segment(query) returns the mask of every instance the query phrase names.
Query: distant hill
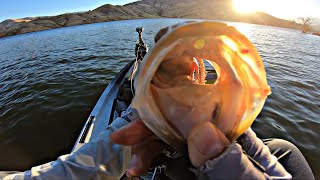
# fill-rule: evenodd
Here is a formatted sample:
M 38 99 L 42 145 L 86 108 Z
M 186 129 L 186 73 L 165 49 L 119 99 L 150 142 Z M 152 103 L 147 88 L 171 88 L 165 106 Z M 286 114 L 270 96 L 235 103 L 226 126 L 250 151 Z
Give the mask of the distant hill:
M 300 26 L 293 22 L 277 18 L 265 13 L 256 13 L 248 15 L 241 15 L 235 12 L 232 7 L 232 0 L 143 0 L 131 3 L 122 6 L 115 6 L 107 4 L 91 11 L 75 13 L 69 13 L 55 16 L 51 16 L 30 18 L 26 18 L 15 20 L 12 19 L 6 20 L 0 23 L 0 37 L 10 36 L 18 34 L 63 27 L 70 26 L 110 21 L 131 19 L 152 18 L 193 18 L 217 20 L 245 22 L 249 23 L 290 28 L 297 28 Z
M 316 24 L 318 25 L 312 25 L 312 28 L 316 31 L 320 32 L 320 24 Z

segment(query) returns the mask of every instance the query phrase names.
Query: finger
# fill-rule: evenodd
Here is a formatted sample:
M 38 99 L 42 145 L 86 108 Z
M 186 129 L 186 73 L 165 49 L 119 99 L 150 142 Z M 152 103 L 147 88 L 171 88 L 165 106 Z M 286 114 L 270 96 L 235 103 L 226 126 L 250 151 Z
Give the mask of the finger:
M 146 173 L 151 167 L 154 160 L 160 153 L 160 145 L 159 141 L 152 139 L 151 139 L 145 143 L 137 145 L 133 147 L 133 155 L 128 169 L 126 175 L 129 177 L 135 177 L 140 176 Z
M 117 131 L 113 132 L 110 136 L 111 140 L 115 143 L 125 145 L 133 145 L 138 144 L 140 143 L 153 134 L 145 125 L 142 121 L 143 120 L 139 119 L 130 123 L 130 124 L 122 128 Z
M 187 140 L 188 142 L 188 147 L 189 157 L 191 161 L 191 162 L 195 167 L 199 167 L 205 163 L 208 160 L 218 156 L 219 155 L 223 152 L 230 143 L 230 142 L 220 130 L 213 124 L 209 122 L 205 122 L 205 123 L 199 125 L 193 128 L 190 133 Z

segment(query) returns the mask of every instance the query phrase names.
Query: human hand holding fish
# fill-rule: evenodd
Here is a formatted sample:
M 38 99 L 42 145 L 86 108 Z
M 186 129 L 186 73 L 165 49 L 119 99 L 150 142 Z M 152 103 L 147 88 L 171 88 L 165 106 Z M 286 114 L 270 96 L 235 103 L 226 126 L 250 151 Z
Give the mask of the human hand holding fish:
M 119 144 L 133 146 L 133 154 L 129 169 L 127 171 L 127 176 L 132 177 L 139 176 L 145 173 L 151 166 L 155 158 L 159 156 L 161 151 L 160 144 L 160 139 L 155 137 L 151 130 L 147 128 L 141 119 L 137 119 L 137 120 L 115 132 L 110 136 L 113 142 Z M 189 157 L 191 161 L 194 166 L 199 167 L 204 164 L 207 160 L 212 159 L 222 153 L 227 147 L 230 143 L 230 142 L 220 130 L 210 123 L 210 124 L 208 122 L 194 127 L 190 132 L 188 140 Z
M 208 179 L 214 178 L 264 179 L 267 177 L 286 179 L 291 179 L 292 176 L 288 173 L 259 138 L 257 138 L 254 132 L 250 129 L 243 134 L 239 140 L 241 146 L 237 143 L 231 143 L 218 128 L 206 122 L 191 129 L 188 141 L 188 156 L 195 168 L 194 173 L 198 178 L 205 177 Z M 111 134 L 110 138 L 115 143 L 128 146 L 132 146 L 132 157 L 126 173 L 127 177 L 137 177 L 143 175 L 152 167 L 153 163 L 161 154 L 161 140 L 154 135 L 152 131 L 147 129 L 140 117 L 126 126 Z M 194 177 L 188 171 L 189 167 L 185 160 L 184 161 L 172 159 L 167 161 L 167 165 L 174 162 L 179 164 L 179 167 L 169 168 L 165 169 L 166 174 L 173 179 L 193 179 Z M 259 168 L 256 167 L 258 163 Z

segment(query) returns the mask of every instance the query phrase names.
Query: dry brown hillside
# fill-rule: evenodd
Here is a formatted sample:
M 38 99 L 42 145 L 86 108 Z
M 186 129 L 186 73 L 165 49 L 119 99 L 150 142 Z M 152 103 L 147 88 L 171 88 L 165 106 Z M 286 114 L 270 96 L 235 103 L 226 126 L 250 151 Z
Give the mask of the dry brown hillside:
M 285 20 L 277 18 L 265 13 L 256 13 L 253 15 L 241 15 L 236 13 L 233 9 L 231 0 L 144 0 L 135 2 L 122 6 L 115 6 L 108 4 L 101 6 L 94 10 L 80 13 L 71 13 L 53 16 L 30 18 L 25 18 L 21 20 L 6 20 L 0 23 L 0 37 L 2 37 L 31 32 L 69 26 L 85 24 L 118 20 L 146 18 L 194 18 L 218 20 L 233 21 L 243 22 L 290 28 L 297 28 L 298 24 Z

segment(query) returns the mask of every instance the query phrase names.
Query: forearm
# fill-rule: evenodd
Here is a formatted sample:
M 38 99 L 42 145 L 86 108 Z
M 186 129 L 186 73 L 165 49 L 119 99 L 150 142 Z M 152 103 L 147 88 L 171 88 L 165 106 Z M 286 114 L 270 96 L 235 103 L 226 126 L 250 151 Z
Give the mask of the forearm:
M 262 179 L 270 179 L 270 177 L 252 164 L 248 157 L 242 152 L 242 147 L 238 144 L 234 143 L 229 146 L 225 151 L 225 152 L 218 157 L 211 160 L 208 160 L 205 164 L 195 171 L 196 175 L 201 179 Z
M 257 138 L 255 132 L 251 130 L 251 128 L 243 134 L 239 139 L 239 140 L 242 145 L 243 150 L 259 164 L 263 167 L 264 171 L 270 176 L 275 178 L 280 177 L 286 178 L 289 179 L 292 177 L 278 161 L 278 159 L 273 155 L 271 153 L 268 147 L 263 143 L 261 139 Z
M 271 154 L 269 149 L 263 143 L 260 139 L 256 137 L 255 133 L 250 129 L 240 138 L 239 142 L 242 146 L 237 143 L 231 144 L 221 155 L 216 158 L 207 161 L 205 164 L 195 171 L 200 179 L 291 179 L 291 176 L 283 167 L 278 161 L 276 157 Z
M 21 178 L 28 179 L 89 179 L 100 176 L 106 176 L 110 179 L 118 179 L 124 174 L 127 167 L 128 161 L 131 156 L 131 148 L 126 146 L 117 145 L 112 142 L 109 137 L 111 133 L 115 130 L 120 128 L 129 123 L 122 118 L 118 118 L 108 127 L 106 131 L 101 133 L 98 137 L 88 143 L 72 154 L 61 156 L 55 161 L 45 164 L 40 166 L 34 167 L 29 171 L 12 175 L 5 177 L 8 179 L 23 179 Z

